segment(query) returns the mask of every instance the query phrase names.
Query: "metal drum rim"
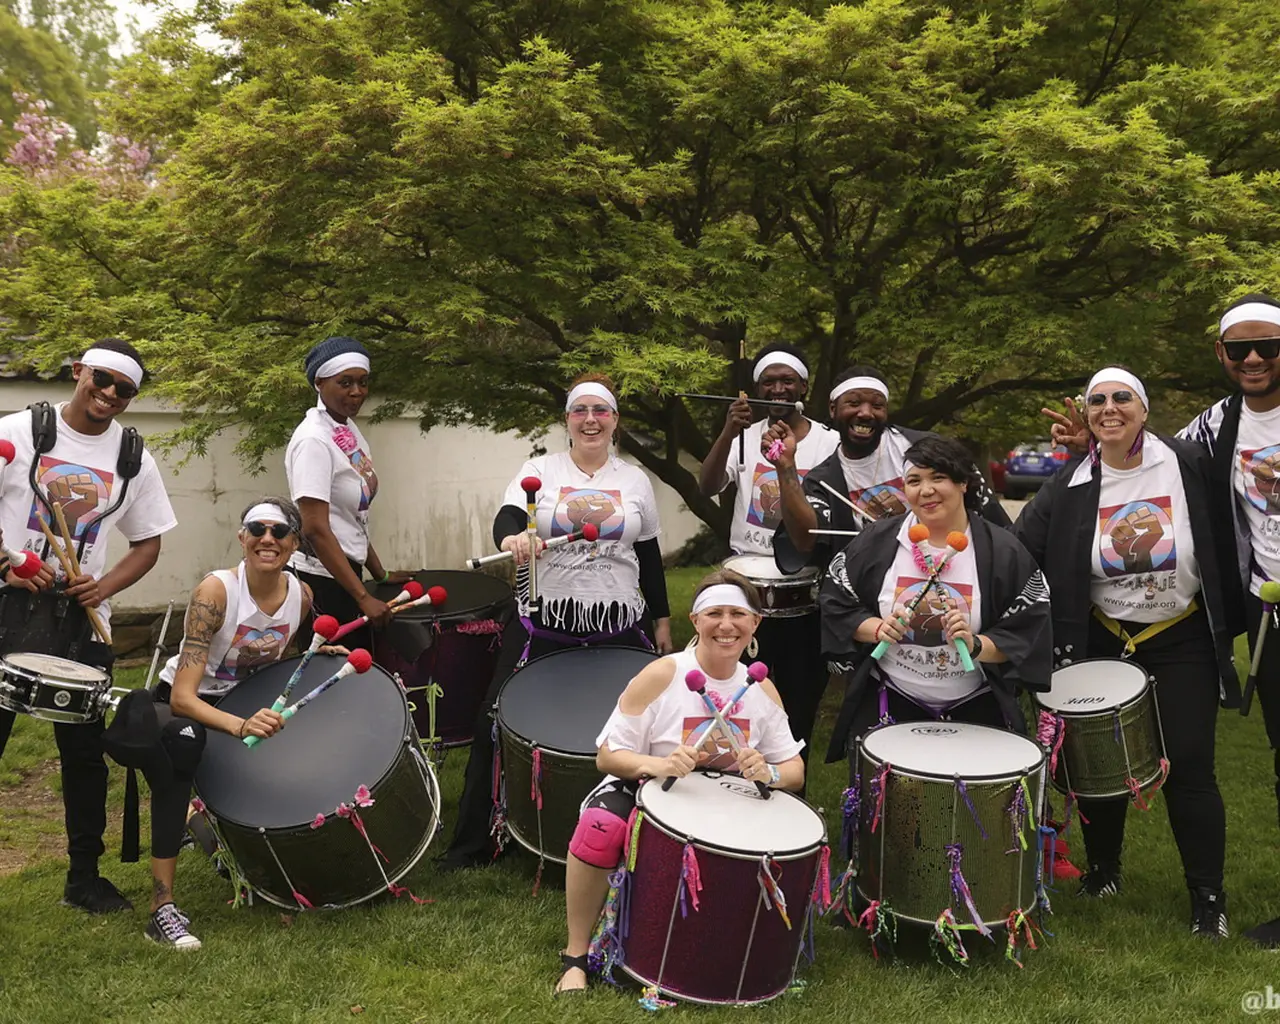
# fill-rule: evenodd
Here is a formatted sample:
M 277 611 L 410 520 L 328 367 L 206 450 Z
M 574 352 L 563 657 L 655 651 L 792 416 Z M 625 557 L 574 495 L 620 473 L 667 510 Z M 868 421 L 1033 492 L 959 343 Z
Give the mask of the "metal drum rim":
M 971 782 L 1005 782 L 1029 776 L 1048 765 L 1045 751 L 1034 741 L 1027 737 L 1017 733 L 1009 733 L 1026 741 L 1038 753 L 1038 759 L 1030 765 L 1021 769 L 1005 770 L 998 774 L 973 774 L 956 772 L 948 775 L 927 772 L 919 769 L 901 769 L 899 764 L 879 758 L 866 750 L 864 740 L 874 729 L 857 739 L 857 756 L 880 766 L 889 764 L 891 773 L 924 781 L 936 781 L 951 784 L 957 777 L 967 784 Z M 906 725 L 910 725 L 919 723 L 896 723 Z M 1010 730 L 995 730 L 1008 733 Z
M 1156 683 L 1153 678 L 1147 677 L 1148 687 L 1133 697 L 1122 703 L 1097 707 L 1089 711 L 1065 711 L 1044 705 L 1037 699 L 1037 695 L 1032 694 L 1032 701 L 1037 710 L 1041 710 L 1064 719 L 1078 719 L 1083 720 L 1125 711 L 1136 707 L 1149 697 L 1154 699 L 1156 690 Z
M 726 1007 L 740 1007 L 755 1006 L 770 1002 L 786 993 L 794 982 L 797 973 L 793 968 L 789 982 L 773 993 L 749 1000 L 714 1000 L 688 995 L 665 986 L 658 986 L 656 980 L 644 976 L 624 962 L 616 965 L 634 979 L 646 985 L 657 988 L 659 994 L 665 994 L 681 1001 L 705 1006 Z
M 92 666 L 82 666 L 100 673 L 100 679 L 88 680 L 79 679 L 69 680 L 43 674 L 35 670 L 11 663 L 7 655 L 0 659 L 0 676 L 13 675 L 31 682 L 54 685 L 60 688 L 90 690 L 105 690 L 110 688 L 111 679 L 109 674 Z M 17 653 L 31 653 L 29 652 L 13 652 Z

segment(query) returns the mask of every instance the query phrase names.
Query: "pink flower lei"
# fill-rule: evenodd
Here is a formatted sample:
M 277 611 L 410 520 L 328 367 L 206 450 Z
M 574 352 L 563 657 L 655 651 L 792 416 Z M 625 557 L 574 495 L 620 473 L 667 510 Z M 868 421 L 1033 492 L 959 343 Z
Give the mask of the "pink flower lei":
M 333 438 L 334 442 L 344 454 L 349 455 L 358 448 L 359 442 L 354 432 L 347 425 L 338 425 L 333 431 Z

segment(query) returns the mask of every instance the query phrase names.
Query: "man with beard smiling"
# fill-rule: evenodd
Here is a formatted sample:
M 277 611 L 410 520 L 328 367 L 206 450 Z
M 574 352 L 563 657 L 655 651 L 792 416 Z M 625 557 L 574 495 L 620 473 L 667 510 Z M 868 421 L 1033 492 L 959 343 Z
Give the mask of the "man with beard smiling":
M 0 418 L 0 437 L 14 444 L 15 456 L 0 478 L 0 529 L 6 549 L 34 551 L 45 563 L 36 577 L 20 580 L 0 557 L 0 654 L 32 652 L 64 657 L 109 671 L 113 658 L 110 647 L 96 639 L 85 610 L 94 609 L 109 629 L 109 598 L 136 583 L 154 566 L 161 548 L 161 536 L 177 523 L 156 463 L 133 432 L 126 433 L 115 420 L 137 393 L 145 371 L 134 347 L 113 339 L 98 342 L 71 366 L 76 386 L 71 399 L 54 407 L 46 423 L 38 406 Z M 131 904 L 98 870 L 106 824 L 107 769 L 102 748 L 103 721 L 81 724 L 57 723 L 52 727 L 59 750 L 70 868 L 62 902 L 95 914 L 131 909 Z M 50 552 L 38 521 L 53 522 L 51 503 L 61 501 L 82 570 L 78 577 L 65 579 Z M 107 531 L 114 526 L 130 544 L 127 552 L 107 571 Z M 0 709 L 0 751 L 1 755 L 14 721 L 14 712 Z M 37 432 L 44 443 L 36 450 Z

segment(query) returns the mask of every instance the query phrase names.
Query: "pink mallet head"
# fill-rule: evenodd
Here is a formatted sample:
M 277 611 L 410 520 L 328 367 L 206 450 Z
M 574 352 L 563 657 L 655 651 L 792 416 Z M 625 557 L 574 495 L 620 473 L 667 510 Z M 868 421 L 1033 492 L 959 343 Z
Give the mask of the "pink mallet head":
M 752 663 L 748 666 L 747 673 L 750 678 L 755 682 L 760 682 L 768 677 L 768 667 L 762 662 L 757 661 Z
M 706 683 L 706 675 L 700 670 L 695 668 L 687 672 L 685 676 L 685 681 L 686 685 L 691 692 L 699 693 L 704 690 Z
M 373 663 L 372 656 L 368 650 L 361 648 L 357 648 L 349 654 L 347 661 L 354 669 L 356 673 L 360 674 L 369 670 Z
M 447 598 L 447 592 L 444 587 L 436 585 L 429 588 L 426 592 L 432 606 L 437 606 L 446 602 Z
M 537 476 L 527 476 L 522 479 L 520 483 L 521 488 L 527 496 L 532 496 L 542 489 L 542 482 Z
M 404 585 L 403 589 L 408 595 L 408 600 L 413 601 L 423 596 L 424 592 L 424 587 L 417 580 L 411 580 Z
M 39 573 L 42 563 L 38 556 L 32 551 L 23 551 L 19 560 L 15 561 L 11 560 L 11 570 L 18 579 L 31 579 Z
M 582 533 L 583 539 L 594 543 L 599 537 L 599 527 L 593 523 L 586 523 L 582 528 Z
M 338 631 L 340 627 L 338 620 L 333 616 L 329 615 L 321 615 L 316 618 L 312 627 L 314 633 L 319 635 L 327 640 L 331 640 Z
M 0 439 L 0 460 L 6 463 L 12 462 L 16 455 L 16 449 L 12 442 L 6 439 Z

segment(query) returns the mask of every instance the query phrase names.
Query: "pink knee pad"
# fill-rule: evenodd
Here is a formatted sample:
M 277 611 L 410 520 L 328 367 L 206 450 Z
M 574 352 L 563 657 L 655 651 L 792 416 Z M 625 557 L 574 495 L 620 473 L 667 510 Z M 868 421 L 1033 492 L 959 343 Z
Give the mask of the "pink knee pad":
M 593 807 L 582 812 L 569 846 L 569 852 L 582 861 L 598 868 L 611 869 L 616 866 L 621 855 L 626 834 L 626 825 L 622 819 L 606 810 Z

